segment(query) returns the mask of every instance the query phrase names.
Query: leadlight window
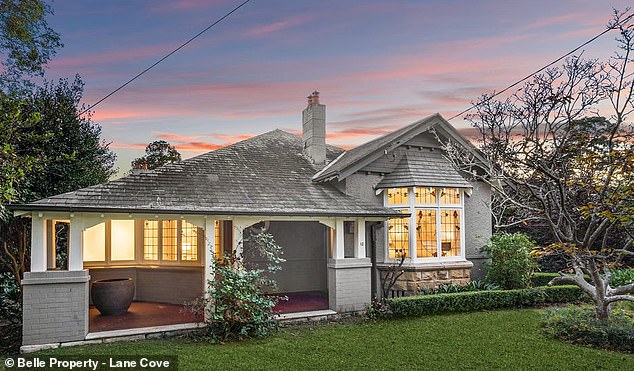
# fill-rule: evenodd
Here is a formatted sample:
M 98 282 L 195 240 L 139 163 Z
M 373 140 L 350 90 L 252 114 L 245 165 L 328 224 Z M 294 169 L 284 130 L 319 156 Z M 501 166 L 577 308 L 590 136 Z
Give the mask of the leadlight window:
M 144 239 L 143 256 L 144 260 L 159 260 L 159 222 L 155 220 L 145 220 L 144 223 Z
M 399 205 L 408 204 L 408 188 L 388 188 L 387 191 L 387 203 L 390 205 Z
M 409 248 L 409 218 L 393 218 L 388 220 L 388 230 L 389 252 L 389 258 L 401 259 L 404 256 L 409 256 L 408 250 Z M 399 210 L 403 213 L 408 213 L 408 210 Z
M 407 256 L 415 254 L 414 258 L 428 258 L 459 257 L 464 255 L 463 246 L 464 231 L 462 230 L 463 198 L 463 191 L 457 188 L 437 187 L 414 187 L 410 188 L 392 188 L 386 190 L 385 203 L 403 213 L 410 213 L 411 217 L 400 219 L 396 218 L 388 220 L 388 258 L 400 258 L 403 254 Z M 410 193 L 413 193 L 413 197 L 409 198 Z
M 198 228 L 194 225 L 188 222 L 183 221 L 181 231 L 181 261 L 196 261 L 198 258 Z
M 162 220 L 162 260 L 167 261 L 176 261 L 178 257 L 177 252 L 178 248 L 177 237 L 177 220 Z

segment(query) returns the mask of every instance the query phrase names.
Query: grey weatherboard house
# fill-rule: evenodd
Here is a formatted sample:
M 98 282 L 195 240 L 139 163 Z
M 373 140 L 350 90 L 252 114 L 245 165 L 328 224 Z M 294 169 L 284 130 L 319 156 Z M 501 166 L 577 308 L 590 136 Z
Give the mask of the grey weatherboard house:
M 23 351 L 141 332 L 94 333 L 89 314 L 91 281 L 108 278 L 131 277 L 135 284 L 135 301 L 177 306 L 202 294 L 205 280 L 214 279 L 209 263 L 229 251 L 240 252 L 249 248 L 242 233 L 255 225 L 268 230 L 284 249 L 285 264 L 276 277 L 280 291 L 299 301 L 306 297 L 293 293 L 317 293 L 325 303 L 319 314 L 364 311 L 373 296 L 381 296 L 380 279 L 382 272 L 405 256 L 405 272 L 393 287 L 390 296 L 411 295 L 422 288 L 454 282 L 461 284 L 482 276 L 483 257 L 479 249 L 491 235 L 490 190 L 485 184 L 472 182 L 458 173 L 444 157 L 440 142 L 448 140 L 473 148 L 439 113 L 347 151 L 326 144 L 326 110 L 316 92 L 311 95 L 303 112 L 303 136 L 275 130 L 154 171 L 141 171 L 107 183 L 13 207 L 16 214 L 32 218 L 31 270 L 23 277 L 24 306 Z M 67 270 L 56 268 L 55 229 L 60 222 L 68 227 Z

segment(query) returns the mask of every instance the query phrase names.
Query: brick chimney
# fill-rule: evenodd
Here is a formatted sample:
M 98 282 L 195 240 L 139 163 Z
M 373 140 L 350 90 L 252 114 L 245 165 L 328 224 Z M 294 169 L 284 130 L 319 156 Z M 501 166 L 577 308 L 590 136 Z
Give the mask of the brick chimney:
M 308 106 L 302 111 L 303 131 L 303 152 L 306 156 L 310 157 L 313 162 L 318 165 L 323 165 L 326 161 L 325 126 L 326 124 L 325 105 L 319 103 L 319 91 L 314 91 L 308 98 Z

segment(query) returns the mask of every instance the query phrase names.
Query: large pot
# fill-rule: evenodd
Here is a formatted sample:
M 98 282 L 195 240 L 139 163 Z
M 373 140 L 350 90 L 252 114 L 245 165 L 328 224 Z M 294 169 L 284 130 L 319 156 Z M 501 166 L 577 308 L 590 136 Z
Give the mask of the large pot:
M 130 306 L 134 296 L 135 290 L 134 284 L 131 278 L 118 278 L 93 281 L 91 289 L 91 298 L 93 303 L 100 313 L 105 316 L 125 313 Z

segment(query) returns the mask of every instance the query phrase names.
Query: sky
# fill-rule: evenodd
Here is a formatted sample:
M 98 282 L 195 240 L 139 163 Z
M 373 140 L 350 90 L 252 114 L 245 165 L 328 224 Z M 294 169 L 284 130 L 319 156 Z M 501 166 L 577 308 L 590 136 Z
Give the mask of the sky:
M 278 128 L 301 134 L 301 112 L 311 91 L 318 90 L 327 109 L 327 142 L 348 149 L 439 111 L 446 119 L 465 109 L 482 94 L 498 91 L 602 32 L 614 9 L 625 9 L 630 1 L 614 0 L 519 0 L 374 1 L 370 0 L 252 0 L 240 10 L 116 94 L 94 108 L 93 121 L 103 127 L 103 138 L 116 153 L 120 175 L 129 170 L 131 160 L 142 155 L 148 142 L 167 139 L 187 158 Z M 50 2 L 55 13 L 47 19 L 51 27 L 61 34 L 63 45 L 46 70 L 46 79 L 71 78 L 79 73 L 85 84 L 83 104 L 93 104 L 242 2 L 242 0 L 111 1 L 80 1 L 60 0 Z M 584 57 L 606 59 L 615 51 L 614 32 L 585 47 Z M 459 129 L 469 127 L 463 116 L 450 121 Z

